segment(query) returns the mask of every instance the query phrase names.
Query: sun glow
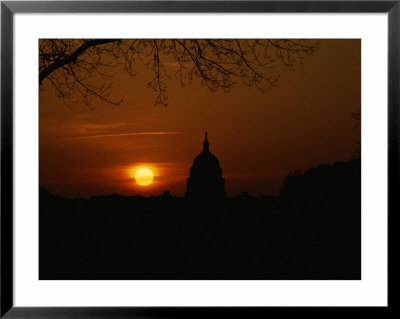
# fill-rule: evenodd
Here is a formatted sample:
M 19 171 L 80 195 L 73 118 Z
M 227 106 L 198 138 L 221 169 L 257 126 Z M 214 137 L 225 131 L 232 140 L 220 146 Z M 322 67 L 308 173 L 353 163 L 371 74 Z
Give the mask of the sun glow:
M 134 177 L 137 184 L 141 186 L 147 186 L 152 184 L 153 183 L 154 175 L 152 171 L 150 169 L 146 168 L 139 168 L 135 173 Z

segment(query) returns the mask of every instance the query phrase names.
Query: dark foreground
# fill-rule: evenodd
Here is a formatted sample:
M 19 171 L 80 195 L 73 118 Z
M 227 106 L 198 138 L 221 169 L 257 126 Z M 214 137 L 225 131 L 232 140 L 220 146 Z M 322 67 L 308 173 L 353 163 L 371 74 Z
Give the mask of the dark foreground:
M 39 279 L 68 279 L 126 280 L 165 279 L 252 279 L 256 280 L 305 279 L 361 279 L 361 190 L 360 159 L 348 162 L 320 166 L 301 175 L 292 175 L 287 177 L 280 197 L 253 198 L 244 196 L 211 202 L 204 201 L 198 202 L 171 196 L 164 196 L 148 198 L 120 196 L 116 195 L 72 200 L 55 197 L 44 189 L 40 191 Z

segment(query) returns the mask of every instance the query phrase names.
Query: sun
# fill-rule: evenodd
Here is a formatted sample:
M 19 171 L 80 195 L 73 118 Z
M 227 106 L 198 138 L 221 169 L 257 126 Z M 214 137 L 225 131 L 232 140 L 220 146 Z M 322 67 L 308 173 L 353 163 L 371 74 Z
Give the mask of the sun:
M 141 168 L 136 171 L 134 176 L 135 178 L 136 183 L 141 186 L 147 186 L 153 183 L 154 175 L 152 171 L 150 169 L 146 168 Z

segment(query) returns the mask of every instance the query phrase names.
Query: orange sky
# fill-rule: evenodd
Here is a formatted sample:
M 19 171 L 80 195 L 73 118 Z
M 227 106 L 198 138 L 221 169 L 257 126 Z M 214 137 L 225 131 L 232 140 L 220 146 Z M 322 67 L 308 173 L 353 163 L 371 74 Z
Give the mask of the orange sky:
M 303 170 L 318 164 L 349 160 L 357 156 L 356 144 L 360 139 L 360 128 L 350 114 L 361 109 L 361 40 L 321 40 L 320 48 L 313 56 L 309 56 L 293 71 L 278 66 L 274 71 L 281 75 L 278 86 L 267 93 L 261 93 L 257 89 L 239 85 L 227 93 L 220 91 L 211 93 L 197 81 L 182 89 L 174 77 L 174 64 L 170 63 L 167 71 L 173 74 L 167 82 L 168 107 L 154 106 L 155 92 L 146 87 L 151 75 L 143 65 L 138 66 L 138 75 L 133 79 L 121 70 L 113 80 L 112 97 L 124 99 L 118 107 L 97 100 L 93 100 L 93 109 L 82 104 L 75 104 L 69 107 L 57 98 L 51 85 L 45 80 L 40 91 L 40 185 L 59 195 L 73 197 L 116 193 L 130 195 L 160 195 L 164 189 L 179 197 L 185 194 L 186 182 L 193 159 L 201 151 L 205 130 L 209 133 L 210 151 L 219 159 L 226 182 L 226 191 L 230 197 L 246 191 L 253 195 L 277 195 L 284 177 L 292 170 Z M 153 184 L 145 187 L 137 185 L 132 177 L 132 171 L 141 166 L 151 168 L 156 176 Z

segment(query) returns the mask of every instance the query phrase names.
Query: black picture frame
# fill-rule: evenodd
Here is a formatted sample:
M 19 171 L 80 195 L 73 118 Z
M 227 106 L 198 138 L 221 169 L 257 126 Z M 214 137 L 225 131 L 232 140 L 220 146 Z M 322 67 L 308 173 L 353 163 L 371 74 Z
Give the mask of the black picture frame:
M 122 13 L 130 12 L 189 13 L 241 12 L 252 13 L 261 12 L 280 13 L 388 13 L 388 77 L 388 137 L 388 212 L 390 220 L 388 225 L 389 243 L 393 241 L 393 216 L 400 211 L 399 202 L 400 185 L 399 156 L 400 132 L 399 123 L 400 113 L 399 109 L 400 97 L 399 87 L 400 81 L 400 1 L 311 1 L 306 1 L 1 1 L 1 8 L 1 275 L 0 316 L 8 318 L 128 318 L 165 317 L 170 318 L 181 317 L 253 317 L 264 316 L 273 312 L 279 312 L 289 315 L 298 315 L 306 312 L 310 315 L 320 316 L 323 311 L 325 316 L 337 316 L 339 311 L 354 314 L 361 312 L 387 314 L 393 309 L 394 303 L 391 289 L 393 285 L 388 281 L 389 290 L 388 307 L 349 307 L 345 308 L 337 307 L 242 307 L 236 308 L 216 307 L 156 307 L 152 308 L 140 307 L 107 308 L 95 307 L 80 308 L 68 307 L 36 307 L 32 308 L 14 307 L 13 298 L 13 53 L 13 18 L 15 13 Z M 389 253 L 389 264 L 392 259 Z

